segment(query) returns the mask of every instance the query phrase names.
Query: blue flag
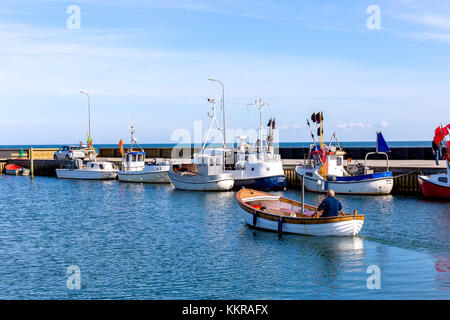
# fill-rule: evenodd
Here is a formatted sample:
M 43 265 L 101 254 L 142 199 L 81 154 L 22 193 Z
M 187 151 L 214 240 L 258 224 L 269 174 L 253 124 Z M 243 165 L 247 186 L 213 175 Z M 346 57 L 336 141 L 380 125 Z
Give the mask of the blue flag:
M 381 132 L 377 132 L 377 139 L 376 152 L 390 152 L 390 149 L 387 144 Z

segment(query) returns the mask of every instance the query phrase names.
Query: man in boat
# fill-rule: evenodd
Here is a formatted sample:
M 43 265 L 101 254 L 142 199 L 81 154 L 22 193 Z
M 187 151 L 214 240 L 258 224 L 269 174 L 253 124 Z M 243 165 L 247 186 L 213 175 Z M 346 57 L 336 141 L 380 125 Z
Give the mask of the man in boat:
M 319 218 L 319 212 L 323 212 L 322 213 L 321 217 L 329 217 L 341 215 L 345 215 L 342 211 L 342 206 L 341 202 L 337 199 L 335 198 L 335 194 L 334 190 L 330 189 L 327 193 L 327 198 L 326 198 L 321 202 L 316 211 L 314 216 Z

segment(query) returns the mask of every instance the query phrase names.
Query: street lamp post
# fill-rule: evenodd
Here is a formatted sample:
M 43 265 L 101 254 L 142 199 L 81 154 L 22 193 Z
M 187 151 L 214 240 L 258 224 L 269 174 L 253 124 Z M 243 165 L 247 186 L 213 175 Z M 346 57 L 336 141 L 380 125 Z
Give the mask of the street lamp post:
M 222 87 L 222 100 L 223 118 L 223 131 L 224 147 L 226 150 L 226 133 L 225 116 L 225 112 L 224 95 L 224 87 L 223 83 L 219 80 L 210 78 L 209 81 L 214 81 L 220 83 Z
M 91 133 L 90 116 L 90 97 L 88 93 L 84 91 L 80 91 L 80 93 L 85 94 L 87 95 L 88 99 L 88 118 L 89 130 L 88 135 L 89 133 L 89 140 L 91 137 Z

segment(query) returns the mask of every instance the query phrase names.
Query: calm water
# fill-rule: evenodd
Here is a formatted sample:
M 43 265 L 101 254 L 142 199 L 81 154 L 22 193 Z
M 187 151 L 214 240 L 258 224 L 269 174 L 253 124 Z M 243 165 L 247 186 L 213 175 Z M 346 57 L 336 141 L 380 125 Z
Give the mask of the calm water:
M 425 201 L 410 197 L 385 196 L 381 197 L 340 196 L 345 208 L 366 214 L 366 221 L 360 237 L 339 238 L 286 235 L 280 240 L 275 233 L 252 230 L 245 225 L 234 197 L 235 192 L 215 193 L 201 193 L 173 190 L 170 185 L 161 186 L 120 183 L 116 181 L 82 181 L 60 180 L 49 177 L 36 177 L 33 182 L 27 177 L 0 176 L 0 213 L 0 299 L 32 298 L 36 299 L 268 299 L 450 299 L 450 203 Z M 81 270 L 81 290 L 69 290 L 66 286 L 67 277 L 66 270 L 69 265 L 77 265 Z M 366 282 L 370 274 L 365 272 L 370 265 L 378 265 L 381 271 L 381 290 L 368 290 Z M 307 202 L 316 203 L 321 196 L 307 193 Z M 286 196 L 300 198 L 298 191 L 285 191 Z

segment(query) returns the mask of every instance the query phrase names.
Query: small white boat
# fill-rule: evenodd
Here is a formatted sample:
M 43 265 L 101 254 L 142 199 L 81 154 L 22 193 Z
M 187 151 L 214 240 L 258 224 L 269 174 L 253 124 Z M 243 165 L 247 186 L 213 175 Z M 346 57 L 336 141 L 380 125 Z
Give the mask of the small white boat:
M 339 143 L 336 138 L 338 146 L 326 145 L 322 142 L 319 145 L 315 144 L 310 146 L 310 163 L 306 165 L 300 165 L 295 168 L 295 172 L 299 177 L 304 176 L 305 187 L 308 191 L 324 193 L 331 189 L 338 194 L 354 194 L 377 195 L 385 195 L 390 194 L 393 188 L 393 174 L 389 170 L 389 164 L 388 155 L 384 152 L 389 150 L 380 132 L 377 135 L 377 148 L 376 152 L 371 152 L 366 155 L 364 165 L 361 164 L 354 172 L 350 173 L 344 168 L 344 159 L 345 151 L 341 150 Z M 367 172 L 367 167 L 366 165 L 367 157 L 372 154 L 383 154 L 386 158 L 386 162 L 387 170 L 383 172 L 371 173 Z M 318 139 L 323 141 L 323 132 Z
M 224 191 L 231 190 L 234 185 L 234 179 L 232 174 L 223 172 L 222 156 L 203 154 L 196 154 L 194 157 L 194 163 L 189 165 L 187 171 L 175 171 L 175 168 L 171 164 L 168 175 L 174 187 L 181 190 L 204 191 Z
M 137 140 L 133 137 L 135 130 L 133 125 L 130 130 L 131 134 L 131 148 L 123 155 L 121 168 L 118 172 L 118 177 L 119 181 L 128 182 L 151 183 L 171 183 L 168 174 L 170 166 L 169 162 L 165 161 L 159 162 L 145 163 L 145 158 L 146 154 L 141 147 L 141 151 L 134 151 L 133 146 L 136 141 Z M 121 152 L 124 152 L 121 145 Z
M 338 216 L 328 217 L 313 217 L 317 207 L 305 204 L 303 213 L 302 210 L 302 203 L 297 201 L 264 192 L 243 188 L 235 195 L 239 205 L 243 210 L 243 217 L 246 223 L 255 228 L 278 232 L 279 234 L 286 233 L 321 236 L 354 236 L 358 235 L 362 228 L 364 221 L 364 215 L 355 214 L 346 214 Z
M 75 159 L 67 168 L 61 169 L 56 169 L 56 174 L 58 178 L 71 179 L 101 180 L 112 179 L 117 178 L 118 170 L 114 164 L 110 162 L 89 161 L 84 166 L 81 159 Z

